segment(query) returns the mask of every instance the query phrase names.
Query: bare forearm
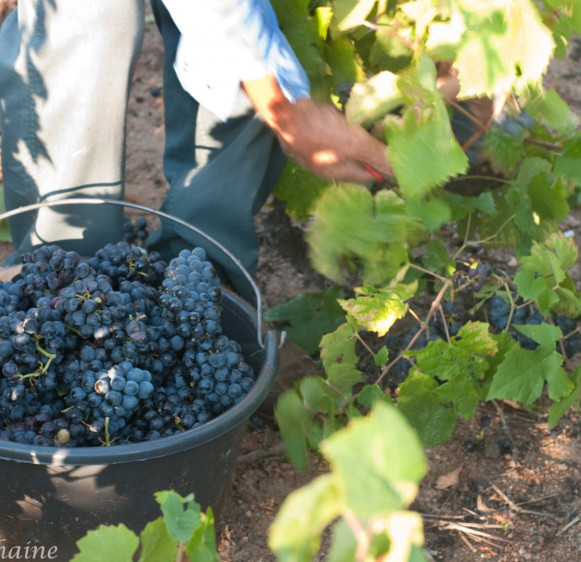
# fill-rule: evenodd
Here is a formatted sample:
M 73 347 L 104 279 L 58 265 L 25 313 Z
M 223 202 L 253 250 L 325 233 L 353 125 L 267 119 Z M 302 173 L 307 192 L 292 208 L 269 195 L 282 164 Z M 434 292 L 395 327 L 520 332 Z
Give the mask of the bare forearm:
M 243 86 L 257 111 L 276 134 L 284 151 L 301 165 L 324 178 L 351 181 L 369 182 L 376 178 L 364 166 L 372 167 L 386 177 L 392 176 L 391 167 L 387 160 L 387 147 L 358 125 L 349 125 L 342 114 L 330 105 L 320 104 L 310 99 L 303 99 L 293 103 L 287 100 L 281 91 L 274 77 L 267 76 L 260 79 L 244 82 Z

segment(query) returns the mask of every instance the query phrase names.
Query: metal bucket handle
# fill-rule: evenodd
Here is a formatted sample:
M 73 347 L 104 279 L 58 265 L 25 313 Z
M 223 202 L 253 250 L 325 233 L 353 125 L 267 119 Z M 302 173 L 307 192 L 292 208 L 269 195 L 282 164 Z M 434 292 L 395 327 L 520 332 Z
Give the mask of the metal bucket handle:
M 153 214 L 172 221 L 188 229 L 204 238 L 225 254 L 242 273 L 253 291 L 255 296 L 257 316 L 257 341 L 263 350 L 265 347 L 262 335 L 262 316 L 263 312 L 262 299 L 260 292 L 255 282 L 252 277 L 239 260 L 222 244 L 201 230 L 184 220 L 161 211 L 146 206 L 125 201 L 100 198 L 66 198 L 68 199 L 49 200 L 38 203 L 20 207 L 0 214 L 0 221 L 23 213 L 40 209 L 46 207 L 66 206 L 75 204 L 88 205 L 108 204 L 131 208 Z M 286 332 L 281 332 L 279 347 L 283 344 L 286 337 Z

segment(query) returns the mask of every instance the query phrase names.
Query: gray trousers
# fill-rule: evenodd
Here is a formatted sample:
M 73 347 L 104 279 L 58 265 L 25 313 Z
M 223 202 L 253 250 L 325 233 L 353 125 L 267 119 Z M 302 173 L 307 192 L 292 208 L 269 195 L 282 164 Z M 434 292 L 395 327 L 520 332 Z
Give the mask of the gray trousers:
M 5 198 L 7 209 L 55 198 L 74 197 L 124 198 L 124 156 L 127 106 L 132 76 L 142 42 L 144 22 L 144 0 L 19 0 L 18 6 L 0 28 L 0 120 Z M 170 186 L 161 210 L 191 223 L 228 248 L 252 275 L 256 271 L 258 244 L 252 217 L 261 208 L 279 177 L 285 159 L 271 131 L 249 107 L 224 123 L 203 108 L 182 89 L 172 67 L 180 34 L 161 0 L 151 0 L 164 45 L 164 87 L 166 142 L 163 167 Z M 54 243 L 90 256 L 107 242 L 120 240 L 122 208 L 113 205 L 52 207 L 17 216 L 9 221 L 16 252 L 8 261 L 13 264 L 21 253 L 43 243 Z M 203 245 L 224 275 L 244 291 L 238 268 L 221 252 L 188 229 L 165 220 L 161 228 L 151 234 L 147 248 L 161 252 L 166 260 L 176 255 L 182 248 Z

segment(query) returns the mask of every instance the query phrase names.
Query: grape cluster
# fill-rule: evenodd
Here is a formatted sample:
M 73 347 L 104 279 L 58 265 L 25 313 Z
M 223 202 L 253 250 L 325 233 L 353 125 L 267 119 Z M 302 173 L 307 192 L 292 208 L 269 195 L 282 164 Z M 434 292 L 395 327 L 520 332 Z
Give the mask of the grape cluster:
M 30 444 L 68 447 L 137 442 L 156 439 L 190 429 L 207 422 L 244 398 L 254 384 L 255 373 L 245 359 L 237 342 L 222 333 L 219 280 L 203 249 L 185 250 L 167 264 L 155 253 L 148 254 L 141 248 L 120 242 L 107 245 L 87 261 L 54 245 L 44 246 L 24 256 L 21 274 L 12 281 L 0 282 L 0 407 L 1 439 Z
M 498 330 L 505 330 L 510 319 L 511 324 L 509 332 L 513 338 L 517 339 L 523 348 L 533 350 L 538 347 L 538 343 L 517 330 L 513 326 L 526 325 L 537 325 L 547 321 L 535 307 L 523 305 L 522 301 L 517 295 L 513 295 L 515 306 L 511 319 L 510 315 L 510 306 L 500 295 L 496 294 L 490 299 L 488 311 L 488 318 L 492 326 Z M 581 350 L 581 338 L 579 333 L 575 331 L 577 326 L 575 320 L 567 315 L 552 315 L 551 321 L 560 328 L 564 336 L 563 343 L 563 349 L 567 357 L 571 357 Z M 559 343 L 556 350 L 562 351 Z
M 524 349 L 533 350 L 538 347 L 538 343 L 515 328 L 522 325 L 536 325 L 549 321 L 560 328 L 565 337 L 556 346 L 557 352 L 563 352 L 569 358 L 581 351 L 581 335 L 577 330 L 576 320 L 563 314 L 554 314 L 549 318 L 544 318 L 534 305 L 525 305 L 517 294 L 512 295 L 514 307 L 511 317 L 511 305 L 499 294 L 494 294 L 481 310 L 479 319 L 489 322 L 492 332 L 500 332 L 508 328 L 508 332 Z M 468 321 L 478 319 L 469 316 L 461 298 L 453 302 L 443 302 L 441 310 L 436 309 L 426 329 L 420 332 L 420 326 L 417 322 L 406 332 L 400 335 L 389 334 L 384 341 L 390 357 L 396 357 L 405 349 L 417 350 L 422 349 L 432 341 L 440 339 L 445 340 L 458 334 L 461 327 Z M 403 382 L 408 376 L 412 363 L 403 357 L 394 364 L 392 375 L 396 384 Z M 475 268 L 461 278 L 468 279 L 478 284 L 489 275 L 488 269 L 479 274 Z M 468 287 L 468 283 L 461 286 Z
M 122 233 L 122 238 L 125 242 L 139 246 L 142 245 L 149 235 L 147 221 L 146 217 L 140 216 L 132 220 L 126 215 L 123 216 Z

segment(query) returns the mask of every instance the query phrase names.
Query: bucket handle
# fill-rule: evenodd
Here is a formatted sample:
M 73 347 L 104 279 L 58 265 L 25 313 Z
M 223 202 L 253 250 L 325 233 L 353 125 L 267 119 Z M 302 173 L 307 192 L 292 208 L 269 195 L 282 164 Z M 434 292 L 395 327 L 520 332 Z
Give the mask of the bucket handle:
M 257 340 L 263 350 L 265 347 L 262 335 L 262 317 L 263 311 L 262 298 L 259 290 L 255 282 L 252 277 L 239 260 L 222 244 L 201 230 L 184 220 L 159 210 L 131 202 L 111 199 L 97 198 L 66 198 L 68 199 L 48 200 L 38 203 L 20 207 L 0 213 L 0 221 L 27 212 L 36 210 L 47 207 L 65 206 L 70 205 L 79 204 L 83 205 L 87 204 L 91 205 L 108 204 L 131 208 L 156 215 L 160 217 L 168 219 L 188 229 L 204 238 L 226 255 L 241 272 L 250 286 L 255 296 L 257 316 Z M 280 336 L 279 347 L 282 346 L 286 338 L 286 333 L 282 332 Z

